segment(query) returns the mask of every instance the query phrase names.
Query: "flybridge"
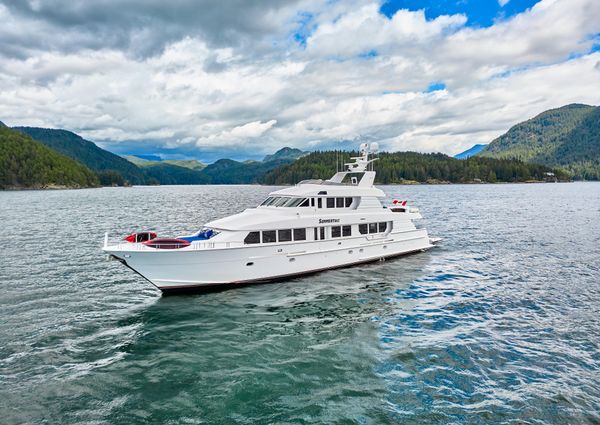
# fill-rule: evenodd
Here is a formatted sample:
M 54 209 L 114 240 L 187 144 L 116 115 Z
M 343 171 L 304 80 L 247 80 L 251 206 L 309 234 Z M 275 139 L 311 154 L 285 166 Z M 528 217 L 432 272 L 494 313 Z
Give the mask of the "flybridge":
M 379 149 L 378 143 L 374 142 L 370 144 L 364 143 L 360 145 L 360 156 L 350 158 L 354 160 L 353 162 L 343 164 L 347 167 L 347 171 L 336 172 L 336 174 L 328 180 L 323 183 L 328 184 L 342 184 L 344 180 L 349 174 L 358 173 L 365 173 L 359 182 L 356 177 L 351 177 L 351 184 L 361 186 L 372 186 L 375 178 L 375 173 L 372 169 L 372 165 L 378 158 L 369 159 L 369 154 L 374 155 L 378 153 Z M 371 166 L 371 170 L 369 170 L 369 166 Z

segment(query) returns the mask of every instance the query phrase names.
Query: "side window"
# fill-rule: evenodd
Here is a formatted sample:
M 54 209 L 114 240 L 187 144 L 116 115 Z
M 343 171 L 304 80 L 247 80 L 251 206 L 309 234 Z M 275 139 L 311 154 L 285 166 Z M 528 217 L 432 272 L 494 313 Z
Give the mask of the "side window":
M 387 229 L 387 222 L 379 222 L 378 225 L 378 231 L 381 233 L 385 232 Z
M 349 225 L 344 225 L 346 226 L 342 226 L 342 236 L 346 237 L 347 236 L 351 236 L 351 226 Z
M 307 198 L 298 206 L 301 207 L 309 207 L 309 199 Z
M 270 230 L 268 231 L 263 231 L 262 233 L 262 237 L 263 243 L 272 243 L 276 242 L 276 231 L 274 230 Z
M 324 227 L 320 227 L 320 239 L 323 240 L 325 239 L 325 229 Z
M 318 204 L 318 208 L 322 208 L 322 198 L 317 198 Z
M 352 199 L 351 197 L 347 197 L 346 199 L 345 197 L 345 206 L 346 208 L 350 207 L 350 206 L 352 203 Z
M 267 205 L 271 202 L 273 198 L 271 197 L 269 197 L 263 201 L 260 205 L 263 206 Z
M 278 230 L 278 238 L 279 242 L 287 242 L 292 240 L 292 233 L 291 229 L 281 229 L 283 230 Z
M 300 228 L 296 229 L 293 229 L 293 237 L 294 241 L 299 241 L 306 240 L 306 229 L 304 228 Z
M 251 232 L 245 237 L 244 242 L 246 244 L 255 244 L 260 243 L 260 232 L 256 231 L 255 232 Z
M 336 198 L 336 208 L 344 208 L 344 199 L 343 197 L 340 197 Z
M 333 238 L 340 237 L 341 235 L 341 230 L 340 226 L 335 226 L 331 227 L 331 237 Z
M 327 208 L 335 208 L 335 198 L 327 198 Z
M 313 207 L 315 206 L 315 200 L 314 198 L 310 198 L 310 206 Z
M 377 223 L 369 223 L 369 233 L 377 233 Z
M 359 232 L 362 234 L 367 234 L 368 232 L 368 225 L 366 224 L 359 224 Z

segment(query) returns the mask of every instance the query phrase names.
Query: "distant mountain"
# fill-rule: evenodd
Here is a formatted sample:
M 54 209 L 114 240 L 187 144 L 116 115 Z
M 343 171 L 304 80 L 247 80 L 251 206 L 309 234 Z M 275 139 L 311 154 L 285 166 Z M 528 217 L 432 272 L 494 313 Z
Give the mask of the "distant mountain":
M 211 184 L 245 184 L 258 183 L 264 174 L 280 166 L 288 164 L 294 160 L 276 159 L 265 162 L 240 162 L 229 159 L 221 159 L 209 165 L 201 171 L 203 175 L 207 176 Z
M 137 154 L 131 156 L 134 157 L 149 161 L 161 161 L 162 159 L 161 157 L 157 155 L 153 155 L 149 154 L 148 155 L 144 154 Z
M 466 159 L 477 154 L 483 150 L 487 145 L 485 144 L 477 144 L 466 150 L 454 156 L 454 158 L 459 159 Z
M 98 174 L 103 184 L 107 185 L 123 183 L 120 179 L 124 180 L 130 184 L 146 184 L 146 177 L 143 171 L 125 159 L 119 156 L 100 148 L 93 143 L 82 138 L 76 134 L 65 130 L 30 127 L 15 127 L 14 129 L 28 135 L 35 140 L 40 142 L 58 152 L 75 160 L 85 165 Z
M 83 165 L 65 156 L 60 154 L 20 132 L 12 130 L 5 126 L 0 126 L 0 189 L 15 188 L 40 188 L 57 187 L 78 188 L 99 186 L 100 182 L 95 174 Z
M 270 155 L 266 155 L 263 160 L 263 162 L 267 162 L 279 160 L 288 161 L 292 161 L 302 157 L 307 154 L 307 153 L 295 148 L 285 147 Z
M 163 185 L 176 185 L 199 184 L 206 184 L 210 183 L 210 179 L 201 172 L 201 170 L 194 170 L 186 167 L 182 167 L 163 162 L 153 162 L 149 165 L 143 167 L 143 171 L 148 178 L 157 183 Z
M 5 127 L 7 127 L 1 120 L 0 123 L 0 128 Z
M 572 104 L 544 112 L 531 119 L 513 126 L 508 132 L 491 142 L 478 156 L 497 158 L 518 158 L 524 161 L 543 164 L 555 167 L 562 167 L 572 174 L 576 179 L 600 179 L 600 107 L 578 104 Z
M 128 155 L 123 157 L 134 164 L 139 167 L 147 167 L 162 164 L 162 165 L 167 164 L 190 169 L 198 171 L 206 167 L 206 165 L 200 161 L 196 160 L 175 160 L 171 159 L 163 160 L 159 158 L 159 160 L 153 160 L 142 158 L 139 156 Z
M 459 160 L 440 153 L 434 154 L 425 154 L 413 152 L 396 152 L 392 153 L 382 152 L 374 166 L 376 173 L 376 182 L 382 184 L 390 184 L 407 182 L 434 183 L 444 182 L 459 183 L 486 182 L 505 182 L 544 181 L 550 176 L 546 173 L 553 173 L 559 180 L 568 180 L 568 174 L 543 165 L 529 164 L 517 160 L 482 158 L 476 156 L 463 160 Z M 333 175 L 339 162 L 339 152 L 327 151 L 323 152 L 313 152 L 287 165 L 278 167 L 267 173 L 260 179 L 261 183 L 268 184 L 293 184 L 306 179 L 326 179 Z M 350 162 L 350 156 L 356 156 L 357 152 L 344 152 L 341 159 L 345 162 Z

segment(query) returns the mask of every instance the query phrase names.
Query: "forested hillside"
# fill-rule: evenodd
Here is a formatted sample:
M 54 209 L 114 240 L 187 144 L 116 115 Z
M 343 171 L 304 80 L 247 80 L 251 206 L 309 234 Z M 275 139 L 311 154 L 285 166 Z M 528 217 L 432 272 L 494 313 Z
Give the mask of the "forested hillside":
M 455 159 L 443 154 L 424 154 L 412 152 L 381 153 L 373 165 L 377 175 L 376 182 L 382 184 L 404 183 L 408 181 L 425 182 L 442 181 L 454 183 L 483 181 L 492 183 L 499 182 L 520 182 L 534 180 L 546 180 L 549 176 L 545 174 L 552 171 L 560 180 L 568 180 L 568 176 L 564 173 L 542 165 L 529 164 L 516 160 L 504 160 L 473 157 L 463 160 Z M 327 151 L 325 152 L 313 152 L 289 165 L 281 167 L 267 173 L 260 181 L 265 184 L 292 184 L 305 179 L 325 179 L 330 177 L 342 162 L 349 162 L 351 155 L 356 157 L 357 153 L 337 152 Z
M 124 183 L 131 184 L 145 184 L 147 179 L 143 171 L 125 159 L 119 156 L 100 148 L 93 143 L 84 139 L 78 135 L 69 131 L 56 129 L 51 129 L 31 127 L 15 127 L 14 129 L 30 136 L 35 140 L 40 142 L 56 151 L 81 163 L 97 173 L 103 185 L 108 185 Z
M 527 162 L 540 163 L 550 166 L 564 168 L 576 179 L 600 179 L 600 107 L 577 104 L 573 104 L 547 111 L 531 119 L 514 126 L 506 133 L 493 141 L 476 156 L 482 157 L 501 158 L 517 158 Z
M 100 182 L 95 174 L 83 165 L 67 157 L 56 152 L 40 143 L 21 133 L 10 129 L 4 126 L 0 126 L 0 189 L 19 188 L 38 188 L 59 187 L 78 188 L 99 186 Z

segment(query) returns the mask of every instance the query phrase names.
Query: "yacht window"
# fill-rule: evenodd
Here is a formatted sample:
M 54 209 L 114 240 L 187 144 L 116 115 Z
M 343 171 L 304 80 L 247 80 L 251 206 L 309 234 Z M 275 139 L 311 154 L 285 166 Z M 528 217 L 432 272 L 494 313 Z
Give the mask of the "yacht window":
M 379 222 L 378 225 L 378 231 L 381 233 L 385 232 L 387 229 L 387 222 Z
M 317 198 L 318 206 L 318 208 L 322 208 L 322 198 Z
M 335 226 L 331 227 L 331 237 L 333 238 L 342 236 L 341 235 L 341 227 L 339 226 Z
M 327 198 L 327 208 L 335 208 L 335 198 Z
M 245 237 L 244 242 L 246 244 L 255 244 L 260 243 L 260 232 L 256 231 L 257 232 L 251 232 Z
M 315 241 L 318 240 L 318 228 L 315 227 L 314 230 L 314 239 Z
M 309 207 L 309 199 L 307 198 L 305 198 L 302 203 L 300 203 L 299 207 Z
M 304 198 L 292 198 L 284 205 L 287 207 L 296 207 L 300 205 L 303 202 Z
M 345 206 L 346 208 L 350 207 L 350 206 L 352 203 L 352 199 L 351 197 L 347 197 L 346 199 L 345 197 Z
M 320 239 L 323 240 L 325 239 L 325 229 L 324 227 L 320 227 Z
M 272 243 L 276 242 L 276 231 L 274 230 L 270 230 L 268 231 L 263 231 L 262 234 L 262 239 L 263 243 Z
M 269 197 L 263 201 L 260 205 L 263 206 L 267 205 L 271 202 L 273 198 L 271 197 Z
M 294 241 L 297 241 L 306 240 L 306 229 L 304 228 L 300 228 L 296 229 L 293 229 L 293 237 Z
M 351 226 L 349 225 L 344 225 L 346 226 L 342 226 L 342 236 L 351 236 Z
M 369 233 L 377 233 L 377 223 L 369 223 Z
M 310 206 L 313 207 L 315 206 L 315 202 L 314 198 L 310 198 Z
M 338 197 L 340 198 L 336 198 L 336 208 L 344 208 L 344 198 L 342 197 Z
M 278 238 L 279 242 L 287 242 L 292 240 L 292 233 L 291 229 L 281 229 L 283 230 L 278 230 Z
M 362 234 L 367 234 L 368 232 L 368 225 L 366 224 L 359 224 L 359 232 Z
M 280 197 L 273 205 L 277 207 L 281 207 L 288 203 L 290 198 L 286 197 Z

